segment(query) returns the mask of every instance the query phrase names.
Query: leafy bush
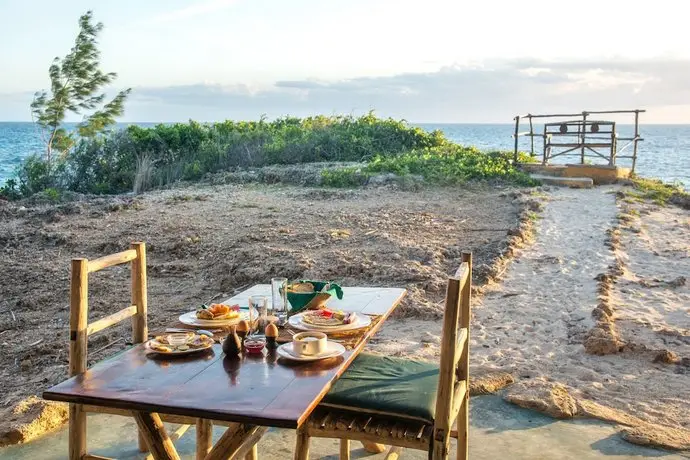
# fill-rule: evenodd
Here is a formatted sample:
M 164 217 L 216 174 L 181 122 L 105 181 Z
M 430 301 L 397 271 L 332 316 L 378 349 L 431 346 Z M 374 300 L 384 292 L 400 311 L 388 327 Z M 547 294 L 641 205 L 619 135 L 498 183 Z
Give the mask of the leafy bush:
M 367 166 L 366 170 L 370 173 L 382 173 L 387 172 L 394 173 L 400 176 L 413 175 L 420 175 L 429 183 L 445 185 L 461 184 L 469 180 L 490 180 L 497 179 L 506 180 L 523 185 L 534 185 L 534 181 L 526 174 L 516 169 L 513 163 L 512 153 L 499 151 L 484 153 L 473 147 L 466 147 L 454 144 L 447 144 L 443 146 L 411 151 L 394 157 L 376 156 Z

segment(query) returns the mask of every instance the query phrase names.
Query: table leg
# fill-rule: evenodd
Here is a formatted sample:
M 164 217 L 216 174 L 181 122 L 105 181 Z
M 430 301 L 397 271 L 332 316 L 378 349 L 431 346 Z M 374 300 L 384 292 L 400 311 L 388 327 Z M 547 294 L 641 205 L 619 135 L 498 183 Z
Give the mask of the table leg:
M 196 423 L 196 460 L 203 460 L 206 456 L 211 451 L 212 445 L 213 424 L 212 421 L 204 419 L 198 419 Z
M 143 437 L 149 449 L 155 460 L 181 460 L 174 446 L 172 441 L 168 435 L 158 414 L 154 413 L 140 412 L 135 411 L 133 415 Z
M 386 446 L 383 444 L 371 442 L 366 442 L 362 441 L 362 444 L 364 448 L 367 452 L 376 454 L 384 452 L 386 450 Z
M 253 425 L 239 424 L 235 424 L 228 428 L 205 458 L 205 460 L 218 460 L 235 459 L 240 458 L 250 452 L 254 446 L 268 429 L 267 427 L 262 427 Z
M 140 430 L 138 430 L 138 447 L 140 452 L 147 452 L 149 451 L 145 439 Z

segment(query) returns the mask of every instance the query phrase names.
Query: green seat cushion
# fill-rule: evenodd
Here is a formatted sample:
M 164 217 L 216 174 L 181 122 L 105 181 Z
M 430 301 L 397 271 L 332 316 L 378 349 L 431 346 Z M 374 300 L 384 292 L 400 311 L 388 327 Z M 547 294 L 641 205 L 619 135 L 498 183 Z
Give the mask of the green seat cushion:
M 323 399 L 322 405 L 347 409 L 421 420 L 433 423 L 435 412 L 439 371 L 438 365 L 434 363 L 362 353 L 356 358 Z

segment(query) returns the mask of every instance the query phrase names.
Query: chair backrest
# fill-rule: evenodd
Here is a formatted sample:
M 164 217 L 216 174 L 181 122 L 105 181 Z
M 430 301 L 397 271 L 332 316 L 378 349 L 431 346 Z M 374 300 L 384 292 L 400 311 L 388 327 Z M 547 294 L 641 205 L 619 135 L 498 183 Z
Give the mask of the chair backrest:
M 71 270 L 69 372 L 71 376 L 85 372 L 87 368 L 87 354 L 88 336 L 120 322 L 128 318 L 132 317 L 133 337 L 133 343 L 143 343 L 148 337 L 147 322 L 147 296 L 146 257 L 145 242 L 134 242 L 128 250 L 89 261 L 83 258 L 72 259 Z M 131 305 L 118 312 L 88 324 L 88 275 L 105 268 L 131 262 Z
M 453 276 L 449 277 L 445 302 L 441 348 L 441 356 L 434 428 L 434 438 L 440 442 L 443 438 L 447 439 L 453 424 L 461 410 L 467 415 L 467 407 L 466 400 L 469 394 L 469 346 L 472 263 L 471 252 L 462 252 L 462 264 Z

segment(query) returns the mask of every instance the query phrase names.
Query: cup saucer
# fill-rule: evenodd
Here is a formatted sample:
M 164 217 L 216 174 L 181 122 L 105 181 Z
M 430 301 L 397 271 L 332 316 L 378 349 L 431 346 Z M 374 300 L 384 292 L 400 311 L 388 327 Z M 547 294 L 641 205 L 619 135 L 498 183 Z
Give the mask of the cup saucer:
M 342 355 L 346 350 L 344 346 L 337 342 L 332 341 L 328 341 L 326 350 L 318 355 L 299 355 L 294 352 L 292 342 L 286 343 L 278 347 L 277 352 L 280 357 L 290 360 L 297 361 L 313 361 L 335 357 Z

